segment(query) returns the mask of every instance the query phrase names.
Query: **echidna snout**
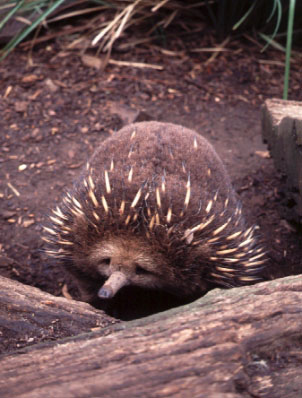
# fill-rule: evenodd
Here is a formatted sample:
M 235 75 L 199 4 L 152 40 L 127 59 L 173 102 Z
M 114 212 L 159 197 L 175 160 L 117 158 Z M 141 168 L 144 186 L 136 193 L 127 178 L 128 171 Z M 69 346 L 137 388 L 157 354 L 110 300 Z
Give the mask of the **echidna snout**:
M 117 292 L 119 290 L 124 286 L 128 284 L 128 280 L 125 274 L 119 271 L 114 271 L 110 276 L 106 282 L 100 289 L 98 292 L 98 296 L 103 299 L 109 299 L 113 297 Z
M 265 253 L 257 241 L 256 227 L 248 227 L 242 213 L 240 202 L 233 188 L 228 174 L 221 160 L 209 142 L 194 131 L 169 123 L 143 122 L 126 126 L 101 143 L 87 163 L 72 189 L 65 194 L 61 202 L 53 211 L 45 228 L 46 234 L 45 240 L 49 245 L 48 254 L 61 261 L 65 269 L 73 275 L 79 286 L 82 301 L 92 301 L 92 297 L 111 298 L 126 285 L 132 285 L 165 290 L 181 296 L 200 295 L 213 286 L 232 287 L 254 283 L 263 279 L 263 265 L 266 260 Z

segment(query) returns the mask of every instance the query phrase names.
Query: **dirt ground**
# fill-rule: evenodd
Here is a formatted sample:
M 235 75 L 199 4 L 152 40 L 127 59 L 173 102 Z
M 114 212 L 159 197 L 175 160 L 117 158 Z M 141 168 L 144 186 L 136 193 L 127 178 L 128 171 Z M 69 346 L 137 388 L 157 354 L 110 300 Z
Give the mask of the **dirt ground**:
M 243 203 L 244 212 L 250 223 L 257 223 L 270 259 L 268 273 L 270 278 L 301 273 L 301 234 L 283 217 L 286 200 L 283 189 L 283 178 L 275 168 L 261 139 L 261 106 L 266 98 L 281 97 L 283 89 L 283 54 L 272 49 L 262 54 L 258 45 L 245 41 L 231 41 L 227 50 L 211 58 L 213 53 L 195 52 L 191 49 L 214 46 L 208 37 L 201 38 L 192 36 L 183 41 L 178 39 L 170 40 L 168 50 L 154 45 L 125 52 L 114 52 L 111 57 L 116 61 L 138 62 L 161 66 L 162 69 L 128 66 L 111 63 L 103 70 L 91 66 L 75 52 L 66 51 L 55 42 L 35 50 L 29 60 L 28 52 L 14 52 L 0 64 L 0 141 L 1 145 L 0 162 L 0 274 L 40 288 L 55 295 L 61 295 L 63 286 L 68 280 L 60 268 L 48 261 L 43 254 L 44 243 L 41 239 L 43 220 L 51 207 L 58 201 L 65 188 L 70 187 L 74 178 L 99 142 L 127 123 L 136 120 L 156 120 L 178 123 L 196 130 L 210 140 L 226 164 L 236 189 Z M 292 67 L 289 99 L 302 100 L 302 95 L 298 63 L 294 62 Z

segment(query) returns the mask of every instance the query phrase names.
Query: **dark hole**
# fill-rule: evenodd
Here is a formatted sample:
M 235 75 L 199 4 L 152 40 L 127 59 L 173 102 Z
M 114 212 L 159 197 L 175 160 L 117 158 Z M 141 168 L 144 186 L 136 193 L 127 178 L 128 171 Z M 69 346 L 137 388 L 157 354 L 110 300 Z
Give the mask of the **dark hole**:
M 91 304 L 98 308 L 104 310 L 109 315 L 115 318 L 127 321 L 144 317 L 167 310 L 171 308 L 183 305 L 192 302 L 199 297 L 193 297 L 180 298 L 166 292 L 132 286 L 122 288 L 115 297 L 109 300 L 104 300 L 98 299 Z

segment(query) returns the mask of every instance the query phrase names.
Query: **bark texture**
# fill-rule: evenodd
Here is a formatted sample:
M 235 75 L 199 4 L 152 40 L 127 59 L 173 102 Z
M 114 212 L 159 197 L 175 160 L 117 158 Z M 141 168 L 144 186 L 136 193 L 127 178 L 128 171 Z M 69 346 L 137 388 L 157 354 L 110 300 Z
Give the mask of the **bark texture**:
M 23 355 L 13 354 L 1 357 L 0 384 L 0 396 L 6 398 L 41 398 L 54 397 L 75 398 L 108 397 L 176 397 L 234 398 L 250 397 L 277 398 L 297 398 L 302 392 L 302 334 L 301 330 L 302 316 L 302 276 L 296 276 L 263 283 L 257 285 L 222 291 L 217 289 L 193 303 L 139 320 L 119 324 L 91 333 L 83 334 L 79 337 L 49 344 L 30 347 Z
M 0 276 L 0 353 L 2 353 L 10 351 L 48 340 L 52 341 L 58 338 L 77 335 L 81 333 L 90 331 L 95 328 L 107 326 L 117 321 L 98 310 L 85 303 L 81 302 L 53 296 L 38 289 Z

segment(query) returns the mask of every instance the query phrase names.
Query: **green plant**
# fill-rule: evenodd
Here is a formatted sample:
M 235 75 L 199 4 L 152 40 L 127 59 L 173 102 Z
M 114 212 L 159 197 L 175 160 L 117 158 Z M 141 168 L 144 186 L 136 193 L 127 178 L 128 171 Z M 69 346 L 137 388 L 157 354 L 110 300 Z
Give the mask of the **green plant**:
M 293 29 L 295 10 L 295 0 L 290 0 L 289 10 L 288 21 L 287 33 L 286 52 L 285 70 L 284 79 L 284 84 L 283 99 L 287 100 L 288 96 L 289 79 L 290 69 L 290 63 L 291 51 L 292 43 Z
M 25 28 L 18 34 L 14 37 L 9 42 L 2 50 L 2 55 L 0 59 L 1 60 L 6 56 L 26 37 L 41 23 L 43 23 L 49 15 L 66 0 L 57 0 L 53 2 L 45 1 L 29 1 L 21 0 L 16 3 L 11 1 L 7 2 L 5 6 L 1 6 L 0 10 L 3 10 L 11 5 L 11 10 L 5 15 L 3 19 L 0 23 L 0 30 L 18 11 L 22 10 L 25 14 L 27 12 L 37 14 L 39 15 L 31 22 L 29 19 L 28 23 L 30 25 Z M 50 3 L 45 11 L 42 11 L 42 7 L 49 3 Z

